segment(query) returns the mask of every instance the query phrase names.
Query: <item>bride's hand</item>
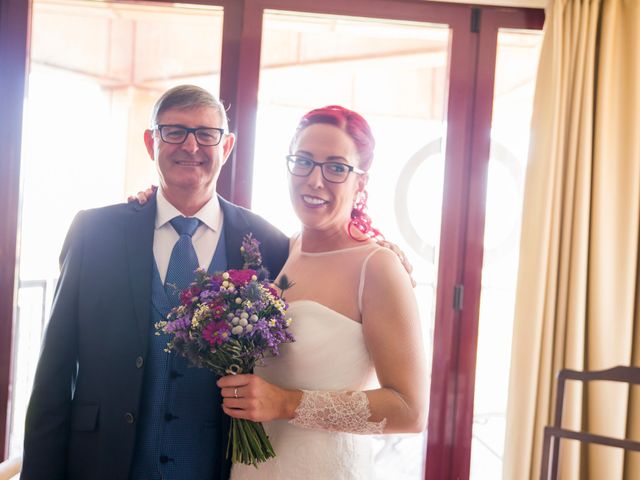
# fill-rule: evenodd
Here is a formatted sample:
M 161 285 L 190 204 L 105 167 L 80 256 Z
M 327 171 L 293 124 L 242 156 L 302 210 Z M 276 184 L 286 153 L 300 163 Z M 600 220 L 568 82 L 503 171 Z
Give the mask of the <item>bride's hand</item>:
M 143 206 L 145 204 L 157 189 L 157 186 L 152 185 L 144 191 L 140 191 L 135 195 L 131 195 L 127 198 L 127 202 L 130 203 L 136 201 Z
M 222 409 L 228 416 L 259 422 L 268 421 L 276 419 L 292 419 L 302 396 L 302 392 L 297 390 L 289 390 L 283 389 L 264 380 L 259 376 L 251 374 L 239 374 L 237 375 L 230 375 L 220 378 L 217 383 L 220 388 L 223 399 Z

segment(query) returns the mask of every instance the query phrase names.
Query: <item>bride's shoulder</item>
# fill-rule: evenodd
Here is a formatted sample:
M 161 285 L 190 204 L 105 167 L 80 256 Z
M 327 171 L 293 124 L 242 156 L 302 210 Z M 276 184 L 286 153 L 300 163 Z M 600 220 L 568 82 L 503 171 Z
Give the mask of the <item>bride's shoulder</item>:
M 411 288 L 411 278 L 395 252 L 388 248 L 379 245 L 375 245 L 368 254 L 362 268 L 365 280 L 370 289 L 378 290 L 381 294 L 389 289 L 402 288 Z
M 372 246 L 366 257 L 366 262 L 367 276 L 373 276 L 386 275 L 393 277 L 402 273 L 406 274 L 406 271 L 403 266 L 396 253 L 391 250 L 390 249 L 376 244 Z

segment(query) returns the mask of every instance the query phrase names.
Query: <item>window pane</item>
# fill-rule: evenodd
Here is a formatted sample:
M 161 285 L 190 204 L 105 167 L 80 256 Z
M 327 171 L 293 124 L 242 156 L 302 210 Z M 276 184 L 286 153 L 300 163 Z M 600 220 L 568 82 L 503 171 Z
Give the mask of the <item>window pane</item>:
M 419 284 L 415 291 L 419 304 L 428 359 L 431 355 L 444 164 L 445 108 L 447 104 L 449 29 L 447 25 L 269 11 L 264 15 L 253 189 L 253 209 L 290 235 L 298 230 L 298 222 L 289 201 L 285 160 L 291 137 L 300 117 L 312 108 L 337 104 L 356 110 L 370 122 L 376 141 L 375 157 L 368 185 L 370 214 L 376 227 L 405 251 L 414 267 L 414 276 Z M 376 474 L 379 479 L 422 479 L 425 437 L 418 435 L 390 435 L 376 438 Z
M 543 32 L 531 31 L 499 30 L 498 43 L 487 193 L 484 246 L 474 406 L 471 470 L 471 479 L 501 478 L 511 349 L 515 291 L 517 276 L 523 188 L 529 142 L 530 122 L 536 73 Z
M 222 28 L 222 8 L 154 6 L 83 0 L 34 0 L 27 101 L 25 105 L 20 232 L 19 285 L 14 380 L 10 450 L 12 456 L 21 453 L 25 407 L 31 390 L 32 378 L 44 323 L 48 318 L 53 286 L 58 275 L 58 257 L 65 234 L 75 213 L 79 210 L 124 201 L 128 195 L 157 182 L 154 163 L 150 161 L 143 143 L 143 132 L 148 126 L 152 106 L 162 92 L 172 86 L 184 83 L 198 84 L 214 92 L 218 92 Z

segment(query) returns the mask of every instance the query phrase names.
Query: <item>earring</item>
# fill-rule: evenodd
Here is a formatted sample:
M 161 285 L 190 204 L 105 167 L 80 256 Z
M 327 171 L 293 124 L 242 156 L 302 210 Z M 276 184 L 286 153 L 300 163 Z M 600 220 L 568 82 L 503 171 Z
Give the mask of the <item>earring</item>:
M 353 208 L 357 208 L 360 203 L 362 203 L 362 191 L 357 191 L 353 202 Z

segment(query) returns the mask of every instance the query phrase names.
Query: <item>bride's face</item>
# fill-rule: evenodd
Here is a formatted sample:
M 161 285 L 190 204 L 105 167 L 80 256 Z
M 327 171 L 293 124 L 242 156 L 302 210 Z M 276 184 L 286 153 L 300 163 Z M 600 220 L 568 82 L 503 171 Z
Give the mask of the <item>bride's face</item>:
M 333 230 L 345 231 L 350 219 L 351 212 L 358 192 L 364 189 L 367 180 L 366 175 L 361 175 L 351 172 L 343 183 L 333 183 L 324 179 L 320 166 L 315 166 L 308 177 L 289 174 L 290 197 L 297 216 L 306 228 L 325 232 Z M 355 167 L 359 167 L 356 147 L 351 137 L 338 127 L 328 124 L 314 124 L 301 131 L 290 153 L 324 164 L 328 162 L 339 163 Z

